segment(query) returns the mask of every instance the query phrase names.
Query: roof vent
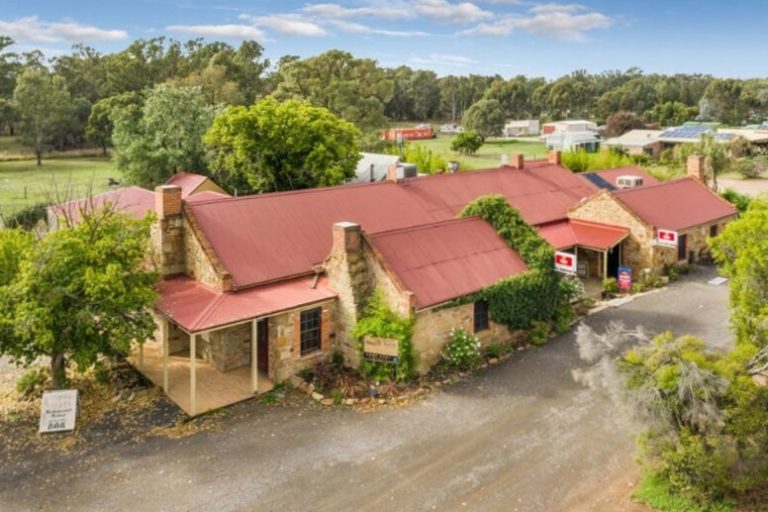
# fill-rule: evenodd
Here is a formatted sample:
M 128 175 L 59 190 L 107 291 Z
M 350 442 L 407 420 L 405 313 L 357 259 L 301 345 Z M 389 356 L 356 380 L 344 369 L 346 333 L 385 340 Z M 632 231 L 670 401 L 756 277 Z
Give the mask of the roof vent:
M 639 176 L 629 175 L 624 175 L 617 177 L 617 187 L 621 189 L 626 189 L 640 187 L 643 185 L 643 178 Z

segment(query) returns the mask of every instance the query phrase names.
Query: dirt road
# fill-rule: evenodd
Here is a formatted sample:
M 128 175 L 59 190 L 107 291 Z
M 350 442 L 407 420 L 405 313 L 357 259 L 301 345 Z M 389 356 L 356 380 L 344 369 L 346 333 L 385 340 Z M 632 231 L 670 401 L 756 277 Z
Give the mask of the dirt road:
M 410 511 L 435 510 L 509 511 L 644 510 L 626 499 L 638 474 L 633 461 L 633 427 L 606 398 L 573 382 L 570 371 L 579 366 L 572 333 L 558 338 L 541 348 L 526 351 L 464 383 L 448 387 L 412 407 L 361 414 L 343 409 L 267 407 L 251 402 L 237 406 L 221 431 L 203 433 L 183 440 L 151 439 L 139 444 L 124 444 L 80 458 L 64 457 L 45 466 L 21 461 L 12 468 L 0 468 L 0 508 L 4 511 L 31 510 L 106 510 Z M 705 284 L 710 275 L 704 272 L 615 309 L 608 309 L 587 319 L 596 328 L 618 318 L 630 326 L 641 324 L 655 333 L 666 329 L 699 335 L 714 347 L 726 347 L 730 340 L 727 325 L 727 287 Z

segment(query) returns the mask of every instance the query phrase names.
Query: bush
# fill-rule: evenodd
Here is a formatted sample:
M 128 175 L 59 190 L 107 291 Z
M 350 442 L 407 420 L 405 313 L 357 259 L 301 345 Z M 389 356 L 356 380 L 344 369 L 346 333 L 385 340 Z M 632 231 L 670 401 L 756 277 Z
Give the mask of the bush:
M 594 153 L 589 153 L 584 150 L 576 150 L 562 153 L 562 165 L 576 173 L 597 170 L 612 169 L 631 165 L 633 162 L 631 158 L 617 151 L 604 150 Z
M 573 307 L 569 304 L 567 305 L 560 305 L 555 312 L 555 333 L 562 334 L 568 331 L 576 317 L 576 313 Z
M 16 390 L 25 397 L 40 393 L 49 379 L 48 372 L 42 368 L 37 369 L 31 369 L 23 374 L 16 384 Z
M 550 327 L 548 323 L 543 321 L 534 321 L 528 331 L 529 337 L 532 344 L 536 346 L 540 346 L 546 343 L 549 337 Z
M 619 292 L 618 282 L 616 278 L 608 278 L 603 280 L 603 290 L 605 294 L 615 294 Z
M 451 145 L 452 150 L 464 155 L 472 155 L 476 153 L 484 143 L 482 139 L 475 131 L 468 131 L 458 135 L 453 141 Z
M 11 229 L 16 228 L 21 228 L 27 230 L 32 230 L 41 221 L 47 221 L 47 209 L 50 203 L 42 203 L 24 208 L 17 211 L 12 215 L 3 219 L 6 227 Z
M 469 370 L 476 367 L 481 359 L 480 344 L 477 337 L 469 333 L 464 328 L 454 328 L 451 332 L 451 337 L 442 350 L 442 358 L 448 366 L 464 370 Z
M 493 344 L 486 347 L 484 351 L 485 357 L 489 359 L 494 358 L 498 358 L 506 352 L 501 346 L 496 344 Z
M 734 205 L 740 213 L 746 212 L 749 206 L 752 201 L 752 197 L 740 193 L 732 189 L 727 189 L 720 194 L 726 201 L 727 201 Z
M 729 503 L 724 502 L 703 506 L 696 502 L 693 497 L 675 490 L 664 476 L 658 473 L 650 473 L 643 478 L 632 496 L 636 500 L 650 505 L 653 509 L 665 512 L 728 512 L 734 509 Z
M 759 177 L 766 171 L 765 161 L 761 159 L 751 158 L 741 158 L 732 162 L 731 163 L 731 168 L 745 179 L 754 179 Z

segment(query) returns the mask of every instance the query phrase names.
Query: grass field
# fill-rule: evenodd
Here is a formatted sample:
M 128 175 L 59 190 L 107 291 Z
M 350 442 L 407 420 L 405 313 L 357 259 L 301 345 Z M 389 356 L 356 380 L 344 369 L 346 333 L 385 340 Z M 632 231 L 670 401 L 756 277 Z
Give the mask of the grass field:
M 34 150 L 21 144 L 18 137 L 6 136 L 0 136 L 0 162 L 14 160 L 22 160 L 34 158 Z M 47 152 L 43 157 L 54 158 L 73 158 L 94 157 L 102 155 L 102 150 L 98 148 L 88 147 L 83 148 L 62 151 L 53 151 Z
M 95 157 L 81 158 L 44 159 L 41 167 L 36 166 L 35 160 L 0 161 L 0 213 L 8 215 L 22 208 L 47 201 L 52 197 L 71 198 L 82 197 L 90 192 L 97 193 L 107 190 L 109 177 L 120 179 L 109 158 Z
M 462 168 L 473 169 L 496 167 L 500 164 L 501 155 L 506 154 L 522 153 L 528 159 L 541 158 L 546 158 L 547 152 L 545 145 L 536 138 L 527 139 L 489 139 L 475 155 L 462 155 L 452 151 L 450 147 L 455 135 L 439 135 L 434 139 L 414 141 L 412 142 L 426 147 L 449 160 L 456 160 L 460 162 Z

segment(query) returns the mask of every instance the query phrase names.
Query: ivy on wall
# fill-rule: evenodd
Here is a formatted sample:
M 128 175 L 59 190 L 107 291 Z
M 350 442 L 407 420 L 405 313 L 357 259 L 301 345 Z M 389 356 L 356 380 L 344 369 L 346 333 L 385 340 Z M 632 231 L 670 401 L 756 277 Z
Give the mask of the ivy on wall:
M 390 377 L 397 381 L 408 381 L 415 375 L 415 357 L 412 340 L 414 320 L 412 316 L 406 317 L 398 314 L 389 308 L 380 290 L 376 289 L 369 300 L 363 316 L 357 323 L 353 333 L 356 339 L 358 352 L 361 358 L 360 370 L 363 374 L 371 376 L 376 380 L 383 381 Z M 367 360 L 363 356 L 363 340 L 367 336 L 395 339 L 398 339 L 398 361 L 396 365 Z
M 527 224 L 520 214 L 518 210 L 509 205 L 503 195 L 486 195 L 478 198 L 467 205 L 459 215 L 463 217 L 479 216 L 491 225 L 510 247 L 518 253 L 530 269 L 526 272 L 502 280 L 471 296 L 461 298 L 451 305 L 472 302 L 482 299 L 488 301 L 490 317 L 494 322 L 505 325 L 511 330 L 528 329 L 536 322 L 547 321 L 570 315 L 570 302 L 569 286 L 565 286 L 560 275 L 555 272 L 553 266 L 554 250 L 538 233 L 536 229 Z

